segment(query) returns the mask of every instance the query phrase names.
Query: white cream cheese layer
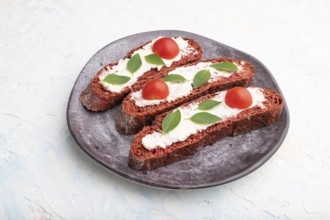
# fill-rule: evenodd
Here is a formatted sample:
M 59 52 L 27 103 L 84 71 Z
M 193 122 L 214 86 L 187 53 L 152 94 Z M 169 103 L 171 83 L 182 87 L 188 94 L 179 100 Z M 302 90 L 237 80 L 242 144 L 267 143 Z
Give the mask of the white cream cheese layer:
M 169 94 L 167 98 L 166 99 L 158 100 L 147 100 L 142 97 L 142 90 L 136 91 L 138 92 L 133 92 L 130 97 L 134 102 L 136 106 L 141 107 L 147 106 L 160 104 L 162 102 L 169 101 L 167 102 L 173 101 L 181 97 L 183 97 L 189 95 L 192 91 L 192 86 L 190 82 L 179 83 L 175 83 L 165 82 L 168 86 L 169 90 Z
M 131 98 L 135 103 L 136 106 L 141 107 L 158 104 L 165 101 L 170 102 L 182 97 L 184 97 L 188 95 L 192 92 L 193 88 L 192 84 L 195 74 L 201 70 L 210 70 L 211 76 L 208 82 L 212 82 L 224 77 L 229 77 L 234 73 L 229 73 L 224 71 L 216 70 L 210 66 L 215 63 L 209 62 L 201 62 L 195 65 L 184 67 L 179 67 L 175 69 L 168 73 L 168 75 L 173 74 L 177 74 L 182 76 L 187 80 L 183 83 L 177 83 L 165 82 L 168 86 L 170 91 L 169 95 L 166 99 L 158 100 L 149 100 L 143 99 L 142 94 L 142 90 L 137 91 L 131 94 Z M 243 70 L 242 63 L 234 62 L 238 69 L 237 73 Z
M 142 144 L 146 149 L 151 150 L 158 147 L 165 148 L 170 145 L 176 142 L 186 140 L 190 135 L 195 134 L 201 131 L 206 129 L 210 126 L 220 122 L 216 122 L 212 124 L 199 124 L 192 122 L 189 118 L 195 114 L 202 111 L 197 109 L 199 103 L 191 103 L 189 106 L 177 108 L 181 111 L 181 119 L 177 127 L 168 133 L 163 134 L 162 131 L 156 131 L 142 138 Z M 218 92 L 212 99 L 222 103 L 209 110 L 204 111 L 217 116 L 221 118 L 221 122 L 226 120 L 237 115 L 243 110 L 227 106 L 224 101 L 227 91 Z M 266 101 L 262 91 L 258 88 L 250 87 L 248 89 L 251 94 L 253 99 L 253 103 L 249 108 L 257 106 L 264 108 L 263 101 Z
M 113 66 L 114 67 L 109 68 L 105 71 L 99 76 L 99 82 L 103 87 L 109 91 L 118 93 L 122 91 L 124 88 L 133 84 L 137 81 L 137 78 L 141 76 L 146 72 L 156 67 L 159 71 L 164 65 L 149 64 L 145 59 L 145 56 L 153 54 L 152 47 L 156 40 L 157 40 L 162 37 L 159 38 L 155 39 L 138 50 L 133 53 L 132 56 L 138 53 L 141 57 L 142 63 L 141 67 L 135 72 L 132 75 L 127 69 L 127 63 L 129 60 L 129 58 L 119 60 L 117 65 Z M 193 48 L 189 47 L 188 41 L 187 41 L 180 37 L 175 38 L 173 36 L 172 39 L 179 45 L 180 51 L 178 55 L 172 59 L 168 60 L 166 59 L 162 59 L 166 67 L 171 66 L 173 62 L 178 61 L 184 56 L 190 53 Z M 131 77 L 131 79 L 127 82 L 125 84 L 119 85 L 110 84 L 104 81 L 105 77 L 110 74 L 118 74 L 116 75 Z

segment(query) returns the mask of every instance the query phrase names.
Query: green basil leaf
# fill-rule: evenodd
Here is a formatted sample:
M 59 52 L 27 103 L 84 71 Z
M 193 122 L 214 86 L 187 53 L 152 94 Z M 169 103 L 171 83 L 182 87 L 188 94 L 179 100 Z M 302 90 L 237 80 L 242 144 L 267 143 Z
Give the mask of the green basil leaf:
M 221 118 L 215 115 L 205 112 L 200 112 L 195 114 L 189 119 L 195 123 L 200 124 L 210 124 L 221 120 Z
M 213 100 L 205 100 L 198 105 L 198 109 L 203 110 L 207 110 L 211 109 L 216 106 L 220 104 L 222 102 L 220 102 Z
M 236 65 L 232 62 L 218 62 L 220 63 L 213 64 L 210 66 L 217 70 L 229 72 L 236 72 L 238 69 Z
M 126 76 L 122 76 L 114 74 L 110 74 L 108 75 L 107 75 L 103 81 L 107 82 L 107 83 L 116 85 L 120 85 L 124 84 L 130 80 L 131 78 Z
M 193 84 L 194 88 L 198 88 L 204 84 L 210 79 L 211 75 L 211 74 L 209 70 L 202 70 L 198 72 L 197 72 L 193 79 Z
M 157 55 L 155 54 L 151 54 L 146 56 L 145 57 L 146 61 L 152 64 L 160 65 L 164 65 L 164 61 Z
M 176 74 L 171 74 L 169 75 L 168 75 L 162 78 L 163 81 L 167 82 L 178 83 L 182 83 L 186 81 L 186 80 L 183 76 Z
M 162 129 L 164 133 L 167 133 L 175 128 L 179 123 L 181 119 L 181 112 L 178 110 L 175 111 L 170 113 L 166 115 L 162 122 Z
M 142 61 L 140 56 L 138 53 L 136 54 L 130 58 L 130 59 L 127 64 L 127 70 L 131 73 L 133 74 L 135 72 L 141 67 L 142 63 Z

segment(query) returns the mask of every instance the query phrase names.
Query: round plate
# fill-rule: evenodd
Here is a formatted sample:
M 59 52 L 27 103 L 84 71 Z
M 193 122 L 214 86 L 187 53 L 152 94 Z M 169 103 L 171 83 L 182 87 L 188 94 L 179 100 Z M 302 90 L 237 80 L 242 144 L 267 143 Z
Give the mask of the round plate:
M 104 47 L 93 56 L 84 67 L 78 77 L 72 90 L 67 109 L 67 122 L 72 135 L 79 146 L 91 157 L 115 173 L 130 180 L 155 187 L 179 189 L 193 189 L 214 186 L 230 182 L 250 173 L 267 161 L 278 149 L 286 136 L 289 125 L 289 114 L 286 104 L 278 121 L 272 125 L 235 137 L 225 137 L 211 146 L 207 146 L 189 158 L 170 165 L 146 172 L 134 170 L 127 165 L 130 145 L 135 135 L 122 136 L 115 129 L 115 118 L 121 106 L 116 107 L 108 111 L 97 113 L 87 111 L 79 101 L 79 94 L 85 89 L 92 78 L 102 66 L 116 61 L 124 57 L 127 52 L 140 45 L 159 36 L 178 36 L 192 38 L 198 42 L 203 49 L 203 59 L 219 57 L 229 57 L 248 61 L 255 67 L 255 76 L 252 85 L 268 88 L 281 93 L 280 89 L 269 70 L 259 61 L 250 55 L 205 37 L 191 33 L 173 30 L 163 30 L 137 34 L 120 39 Z

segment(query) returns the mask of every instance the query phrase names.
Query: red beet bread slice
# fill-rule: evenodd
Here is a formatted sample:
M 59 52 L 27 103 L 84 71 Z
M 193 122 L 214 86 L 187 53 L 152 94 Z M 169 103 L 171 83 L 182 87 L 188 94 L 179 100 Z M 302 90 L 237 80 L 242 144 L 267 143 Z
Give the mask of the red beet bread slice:
M 225 136 L 233 136 L 248 132 L 255 129 L 274 123 L 279 118 L 283 105 L 283 99 L 281 95 L 274 91 L 266 89 L 261 89 L 262 92 L 265 99 L 262 103 L 264 107 L 256 106 L 245 109 L 235 116 L 222 121 L 217 122 L 206 129 L 191 135 L 185 140 L 176 142 L 164 148 L 158 147 L 148 151 L 142 144 L 142 139 L 147 135 L 161 130 L 162 126 L 162 121 L 167 113 L 157 116 L 153 125 L 144 127 L 142 131 L 137 134 L 131 145 L 128 162 L 129 166 L 137 170 L 150 170 L 176 162 L 187 158 L 203 147 L 214 143 Z M 185 107 L 192 103 L 199 103 L 204 100 L 209 99 L 215 96 L 215 94 L 210 94 L 188 103 L 186 103 L 179 108 Z
M 254 74 L 254 68 L 249 62 L 228 58 L 216 58 L 214 59 L 204 60 L 198 61 L 187 65 L 181 66 L 178 68 L 193 66 L 203 62 L 213 62 L 211 63 L 228 62 L 241 63 L 241 71 L 232 73 L 229 77 L 222 77 L 212 82 L 208 82 L 196 89 L 193 89 L 191 93 L 188 96 L 182 97 L 170 102 L 164 102 L 157 105 L 153 105 L 141 107 L 135 105 L 134 101 L 131 99 L 132 93 L 127 96 L 123 101 L 121 110 L 116 119 L 116 128 L 119 133 L 127 135 L 136 133 L 142 129 L 145 125 L 150 125 L 153 119 L 158 115 L 165 112 L 175 108 L 186 102 L 193 100 L 201 96 L 219 91 L 229 89 L 236 86 L 246 87 L 250 85 L 252 81 Z M 172 67 L 161 75 L 167 75 L 171 71 L 176 69 Z
M 146 72 L 141 76 L 137 80 L 133 85 L 126 87 L 120 92 L 113 92 L 109 91 L 105 88 L 99 82 L 99 76 L 110 69 L 114 66 L 118 64 L 118 62 L 109 64 L 103 67 L 93 78 L 91 82 L 84 91 L 81 92 L 80 99 L 81 103 L 90 111 L 103 111 L 111 108 L 121 103 L 121 102 L 131 90 L 141 87 L 145 83 L 150 79 L 162 77 L 168 69 L 199 60 L 202 55 L 202 50 L 199 44 L 195 40 L 188 38 L 182 38 L 188 42 L 188 45 L 191 49 L 189 53 L 182 56 L 180 60 L 173 62 L 170 67 L 164 65 L 159 71 L 155 68 L 152 69 Z M 151 42 L 150 41 L 132 50 L 127 54 L 125 58 L 131 58 L 134 52 L 142 48 Z

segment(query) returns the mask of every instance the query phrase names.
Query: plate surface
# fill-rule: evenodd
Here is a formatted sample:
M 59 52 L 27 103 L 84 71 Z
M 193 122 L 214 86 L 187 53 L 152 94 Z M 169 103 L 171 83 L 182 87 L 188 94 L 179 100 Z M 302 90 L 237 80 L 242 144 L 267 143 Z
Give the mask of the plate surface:
M 278 149 L 286 136 L 289 125 L 289 116 L 288 109 L 285 103 L 280 119 L 275 124 L 235 137 L 226 137 L 216 143 L 201 150 L 188 159 L 170 165 L 146 172 L 136 171 L 127 166 L 130 144 L 134 136 L 122 136 L 115 129 L 115 117 L 121 106 L 101 113 L 94 113 L 86 110 L 79 101 L 79 95 L 87 86 L 96 72 L 103 66 L 121 59 L 127 52 L 149 40 L 153 39 L 159 36 L 177 36 L 193 38 L 203 47 L 203 59 L 218 57 L 229 57 L 248 61 L 255 67 L 255 76 L 252 85 L 268 88 L 281 93 L 280 89 L 269 70 L 257 59 L 243 52 L 202 36 L 187 32 L 172 30 L 165 31 L 156 31 L 137 34 L 120 39 L 104 47 L 93 56 L 84 67 L 78 77 L 72 90 L 67 109 L 67 120 L 70 131 L 78 145 L 91 157 L 118 175 L 133 181 L 155 187 L 179 189 L 190 189 L 203 188 L 223 184 L 237 179 L 250 173 L 267 161 Z

